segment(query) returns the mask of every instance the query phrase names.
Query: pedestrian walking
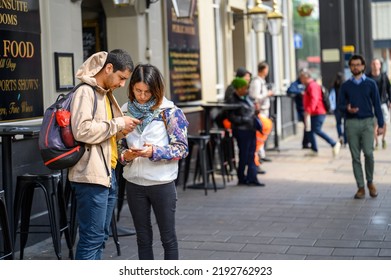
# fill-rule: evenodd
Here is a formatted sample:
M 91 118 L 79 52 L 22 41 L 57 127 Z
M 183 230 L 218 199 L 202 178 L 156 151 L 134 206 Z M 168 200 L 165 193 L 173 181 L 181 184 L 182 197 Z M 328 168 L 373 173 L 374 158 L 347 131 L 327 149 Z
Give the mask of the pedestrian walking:
M 386 73 L 380 71 L 382 65 L 380 59 L 374 58 L 371 63 L 371 72 L 369 72 L 367 76 L 375 81 L 378 87 L 380 96 L 382 115 L 383 113 L 384 124 L 382 138 L 382 148 L 385 149 L 387 148 L 387 143 L 385 137 L 386 137 L 387 125 L 390 121 L 390 117 L 391 97 L 391 87 L 390 82 Z M 375 133 L 374 137 L 375 143 L 375 149 L 378 149 L 378 135 L 376 135 L 377 128 L 376 127 L 376 121 L 375 124 Z
M 384 121 L 381 109 L 379 92 L 375 81 L 369 78 L 364 74 L 365 66 L 365 60 L 362 55 L 355 54 L 349 60 L 349 65 L 352 75 L 352 77 L 342 84 L 340 91 L 340 96 L 338 102 L 338 106 L 340 110 L 346 113 L 346 128 L 347 138 L 352 159 L 353 171 L 358 189 L 354 197 L 357 199 L 363 199 L 365 196 L 365 185 L 364 176 L 361 163 L 361 151 L 363 152 L 365 160 L 365 177 L 369 191 L 370 197 L 377 197 L 378 193 L 373 181 L 374 167 L 373 143 L 374 139 L 374 116 L 376 116 L 378 125 L 376 134 L 380 136 L 383 132 Z
M 153 236 L 151 216 L 151 209 L 153 210 L 160 232 L 160 237 L 164 250 L 164 259 L 175 260 L 179 258 L 177 237 L 175 227 L 175 217 L 177 197 L 175 182 L 178 175 L 178 161 L 188 155 L 187 129 L 189 124 L 183 112 L 170 101 L 164 97 L 165 90 L 164 81 L 161 73 L 155 66 L 148 64 L 139 64 L 135 68 L 129 83 L 129 88 L 128 114 L 133 117 L 142 120 L 135 130 L 128 134 L 126 138 L 119 142 L 120 162 L 125 165 L 123 169 L 123 176 L 126 180 L 127 200 L 136 231 L 139 260 L 153 260 Z
M 347 143 L 345 123 L 346 123 L 345 117 L 343 112 L 335 105 L 334 112 L 334 114 L 336 122 L 336 128 L 340 144 L 342 145 L 346 145 Z M 335 103 L 336 103 L 339 97 L 339 93 L 340 89 L 341 86 L 344 81 L 344 76 L 342 72 L 338 72 L 334 80 L 330 91 L 330 95 L 334 94 L 335 99 L 334 97 Z
M 299 121 L 303 123 L 304 128 L 303 130 L 302 149 L 309 149 L 311 148 L 310 137 L 310 130 L 307 131 L 305 124 L 304 111 L 303 98 L 305 90 L 304 86 L 301 82 L 299 77 L 293 82 L 291 83 L 287 90 L 288 95 L 289 95 L 294 98 L 297 115 Z M 300 70 L 299 74 L 300 76 L 300 72 L 303 70 Z
M 322 131 L 322 127 L 324 122 L 326 118 L 326 111 L 325 107 L 323 103 L 322 94 L 322 88 L 316 81 L 312 79 L 311 74 L 307 70 L 300 72 L 300 78 L 301 82 L 305 87 L 305 92 L 303 102 L 305 114 L 310 116 L 311 128 L 310 136 L 311 146 L 311 153 L 308 155 L 314 156 L 318 155 L 318 148 L 316 139 L 315 134 L 325 140 L 332 148 L 332 152 L 334 156 L 338 155 L 341 145 L 340 143 L 335 141 L 324 132 Z
M 115 171 L 118 156 L 116 143 L 117 139 L 121 138 L 134 128 L 140 121 L 131 117 L 123 115 L 113 93 L 116 88 L 123 87 L 133 71 L 133 63 L 129 54 L 123 50 L 118 49 L 110 52 L 99 52 L 94 54 L 85 61 L 77 71 L 76 76 L 80 81 L 88 84 L 79 87 L 75 93 L 71 105 L 71 115 L 72 131 L 76 140 L 85 143 L 86 151 L 78 163 L 69 169 L 68 176 L 76 196 L 77 206 L 77 218 L 79 227 L 79 239 L 76 251 L 75 259 L 83 259 L 94 260 L 101 259 L 105 242 L 109 235 L 109 228 L 117 197 L 117 185 Z

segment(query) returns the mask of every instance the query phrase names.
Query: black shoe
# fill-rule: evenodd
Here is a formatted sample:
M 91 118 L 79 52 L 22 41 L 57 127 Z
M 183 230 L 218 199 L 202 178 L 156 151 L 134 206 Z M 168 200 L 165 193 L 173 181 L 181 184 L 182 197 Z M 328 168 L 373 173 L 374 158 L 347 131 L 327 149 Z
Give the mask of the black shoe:
M 311 149 L 311 147 L 309 146 L 303 146 L 302 149 Z
M 259 187 L 263 187 L 266 185 L 263 183 L 257 182 L 254 182 L 246 184 L 249 186 Z
M 240 186 L 244 186 L 248 185 L 248 183 L 244 181 L 238 181 L 237 185 Z
M 265 162 L 271 162 L 272 160 L 270 158 L 264 157 L 260 159 L 262 160 L 260 161 Z

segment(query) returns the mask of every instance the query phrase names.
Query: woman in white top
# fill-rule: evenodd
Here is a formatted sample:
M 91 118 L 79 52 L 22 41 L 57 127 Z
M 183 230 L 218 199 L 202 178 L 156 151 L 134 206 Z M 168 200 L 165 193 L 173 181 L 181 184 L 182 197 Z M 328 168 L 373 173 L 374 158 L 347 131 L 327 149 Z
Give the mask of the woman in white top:
M 175 216 L 177 196 L 175 182 L 178 175 L 178 161 L 188 155 L 187 131 L 188 123 L 181 109 L 177 108 L 173 103 L 164 97 L 164 85 L 163 78 L 160 72 L 155 66 L 148 64 L 140 64 L 133 71 L 129 85 L 129 97 L 127 114 L 142 121 L 133 132 L 129 133 L 118 145 L 120 152 L 120 161 L 124 165 L 123 177 L 127 180 L 126 187 L 128 204 L 132 215 L 137 236 L 139 260 L 154 259 L 152 247 L 153 239 L 151 216 L 151 209 L 153 209 L 159 229 L 164 252 L 164 259 L 179 259 L 178 246 L 175 228 Z

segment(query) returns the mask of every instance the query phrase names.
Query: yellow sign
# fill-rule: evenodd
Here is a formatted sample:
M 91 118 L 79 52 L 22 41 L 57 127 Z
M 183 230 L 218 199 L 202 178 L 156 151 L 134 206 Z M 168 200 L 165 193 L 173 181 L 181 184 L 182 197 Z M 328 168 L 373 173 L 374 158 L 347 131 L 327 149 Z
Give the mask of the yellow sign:
M 346 45 L 342 47 L 343 52 L 346 53 L 352 53 L 356 50 L 355 49 L 353 45 Z

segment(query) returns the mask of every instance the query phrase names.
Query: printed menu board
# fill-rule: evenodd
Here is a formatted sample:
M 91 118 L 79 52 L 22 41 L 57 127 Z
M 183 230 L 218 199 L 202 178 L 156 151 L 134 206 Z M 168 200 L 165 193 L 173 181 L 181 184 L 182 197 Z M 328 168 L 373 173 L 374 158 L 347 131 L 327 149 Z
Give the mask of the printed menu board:
M 187 17 L 178 16 L 180 15 L 173 5 L 173 1 L 167 1 L 168 36 L 169 50 L 169 59 L 170 81 L 171 99 L 175 102 L 195 101 L 200 100 L 202 96 L 200 64 L 200 52 L 199 37 L 198 18 L 195 12 L 193 15 L 192 11 L 197 5 L 196 0 L 188 1 L 189 16 Z
M 37 118 L 43 116 L 43 99 L 42 78 L 40 25 L 39 4 L 39 0 L 31 0 L 27 1 L 0 1 L 0 108 L 0 122 L 21 120 Z

